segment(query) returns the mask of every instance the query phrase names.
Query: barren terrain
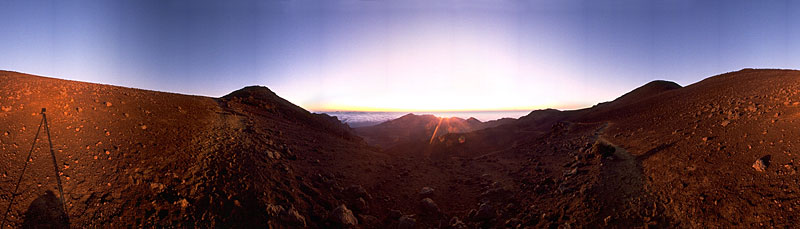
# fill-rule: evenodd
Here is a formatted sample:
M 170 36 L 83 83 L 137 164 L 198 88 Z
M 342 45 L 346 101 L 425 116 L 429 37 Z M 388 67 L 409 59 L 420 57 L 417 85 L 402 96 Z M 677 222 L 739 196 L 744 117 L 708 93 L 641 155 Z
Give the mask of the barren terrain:
M 13 72 L 0 72 L 0 206 L 4 211 L 13 195 L 14 203 L 3 226 L 19 227 L 40 225 L 81 227 L 311 227 L 382 228 L 665 227 L 792 227 L 800 215 L 800 176 L 797 171 L 800 106 L 800 72 L 792 70 L 743 70 L 710 77 L 685 87 L 666 81 L 654 81 L 612 101 L 576 111 L 538 110 L 516 120 L 489 126 L 452 124 L 452 129 L 430 137 L 439 123 L 399 133 L 388 127 L 379 131 L 354 131 L 331 116 L 311 113 L 280 98 L 265 87 L 247 87 L 218 99 L 55 79 Z M 46 137 L 40 135 L 17 193 L 13 193 L 40 122 L 40 109 L 45 107 L 65 199 L 66 210 L 61 203 Z

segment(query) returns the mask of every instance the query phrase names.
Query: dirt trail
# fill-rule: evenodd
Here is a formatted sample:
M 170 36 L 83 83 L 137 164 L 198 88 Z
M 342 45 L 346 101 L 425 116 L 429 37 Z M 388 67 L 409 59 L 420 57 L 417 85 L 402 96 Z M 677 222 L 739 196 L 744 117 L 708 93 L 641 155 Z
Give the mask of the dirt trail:
M 663 203 L 658 202 L 650 193 L 648 189 L 648 182 L 644 176 L 641 163 L 641 158 L 631 154 L 625 149 L 601 137 L 599 141 L 603 141 L 614 147 L 614 153 L 612 158 L 604 163 L 604 167 L 600 176 L 602 185 L 598 188 L 597 193 L 602 193 L 602 197 L 600 198 L 603 202 L 600 216 L 606 225 L 611 224 L 626 227 L 631 227 L 652 225 L 669 225 L 669 221 L 663 217 L 660 213 L 663 209 Z

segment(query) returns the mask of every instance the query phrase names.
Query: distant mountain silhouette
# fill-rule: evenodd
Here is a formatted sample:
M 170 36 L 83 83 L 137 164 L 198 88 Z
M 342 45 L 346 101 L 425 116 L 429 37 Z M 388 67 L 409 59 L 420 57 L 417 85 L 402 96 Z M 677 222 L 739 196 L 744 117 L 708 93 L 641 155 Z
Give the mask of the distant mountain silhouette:
M 439 118 L 433 115 L 417 115 L 410 113 L 396 119 L 387 121 L 377 125 L 372 126 L 355 128 L 355 132 L 362 137 L 369 143 L 377 146 L 386 147 L 391 147 L 396 144 L 409 142 L 418 143 L 424 143 L 450 133 L 463 133 L 498 126 L 504 124 L 511 123 L 515 119 L 507 118 L 486 122 L 482 122 L 472 117 L 465 119 L 454 117 Z

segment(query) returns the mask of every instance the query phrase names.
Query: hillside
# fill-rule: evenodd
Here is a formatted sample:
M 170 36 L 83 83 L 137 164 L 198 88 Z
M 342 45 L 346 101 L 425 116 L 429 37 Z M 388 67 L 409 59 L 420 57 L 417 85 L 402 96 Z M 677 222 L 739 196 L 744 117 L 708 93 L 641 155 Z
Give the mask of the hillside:
M 371 160 L 382 160 L 383 156 L 367 147 L 360 138 L 353 136 L 346 127 L 334 119 L 310 113 L 278 97 L 264 87 L 249 87 L 216 99 L 54 79 L 11 72 L 0 72 L 0 150 L 0 172 L 0 205 L 6 206 L 23 167 L 27 153 L 41 118 L 40 109 L 46 106 L 51 134 L 62 179 L 69 221 L 73 227 L 115 226 L 130 225 L 214 226 L 303 225 L 318 227 L 330 224 L 327 215 L 343 197 L 340 188 L 372 179 L 367 175 L 350 176 L 377 166 Z M 34 199 L 47 200 L 47 191 L 57 192 L 53 168 L 46 142 L 41 135 L 10 212 L 8 226 L 26 225 L 59 212 L 37 210 Z
M 798 192 L 795 160 L 798 149 L 793 136 L 798 136 L 796 118 L 800 116 L 800 72 L 791 70 L 743 70 L 715 76 L 683 88 L 675 87 L 645 96 L 626 96 L 601 106 L 562 113 L 558 121 L 541 134 L 519 135 L 511 144 L 480 150 L 491 154 L 473 153 L 474 160 L 484 160 L 507 172 L 494 180 L 509 180 L 509 193 L 515 193 L 515 201 L 523 206 L 538 206 L 518 213 L 512 217 L 523 225 L 553 226 L 557 225 L 616 226 L 727 227 L 791 226 L 800 215 L 796 211 L 800 204 Z M 444 143 L 434 147 L 442 154 L 452 154 L 475 148 L 465 144 L 456 144 L 459 138 L 474 142 L 504 133 L 519 133 L 519 128 L 494 128 L 473 133 L 449 135 Z M 557 114 L 554 110 L 547 117 Z
M 800 177 L 797 172 L 800 102 L 800 71 L 746 69 L 710 77 L 684 88 L 662 80 L 647 84 L 613 101 L 577 111 L 539 110 L 505 124 L 474 130 L 452 131 L 416 142 L 379 148 L 334 118 L 311 113 L 280 98 L 265 87 L 247 87 L 220 98 L 183 95 L 55 79 L 12 72 L 0 73 L 0 207 L 8 206 L 38 126 L 40 108 L 45 107 L 67 206 L 66 212 L 58 209 L 58 190 L 47 143 L 40 134 L 5 226 L 63 225 L 67 218 L 71 227 L 170 227 L 452 228 L 683 227 L 792 227 L 800 216 Z M 412 127 L 427 126 L 438 117 L 408 116 Z M 403 135 L 406 124 L 397 124 L 399 130 L 385 129 L 387 134 Z M 469 127 L 475 120 L 452 119 Z

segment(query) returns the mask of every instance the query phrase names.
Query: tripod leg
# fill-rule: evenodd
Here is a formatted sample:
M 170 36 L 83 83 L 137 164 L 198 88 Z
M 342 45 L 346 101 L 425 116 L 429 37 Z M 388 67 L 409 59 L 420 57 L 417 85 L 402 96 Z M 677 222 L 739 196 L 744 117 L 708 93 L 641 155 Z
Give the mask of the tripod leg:
M 14 192 L 13 192 L 8 206 L 3 216 L 3 220 L 0 224 L 0 229 L 2 229 L 5 225 L 7 218 L 8 214 L 10 211 L 13 204 L 14 198 L 16 197 L 20 183 L 24 176 L 28 163 L 31 159 L 32 152 L 35 146 L 36 141 L 40 132 L 41 128 L 45 121 L 43 116 L 43 118 L 40 122 L 40 124 L 35 135 L 31 148 L 27 157 L 21 173 L 15 186 Z
M 49 144 L 49 148 L 51 155 L 55 171 L 55 176 L 58 186 L 63 207 L 63 209 L 66 215 L 67 211 L 66 202 L 65 202 L 63 189 L 60 177 L 60 173 L 58 167 L 57 161 L 53 150 L 53 146 L 49 130 L 49 126 L 46 119 L 46 115 L 42 112 L 43 118 L 43 120 L 48 139 Z

